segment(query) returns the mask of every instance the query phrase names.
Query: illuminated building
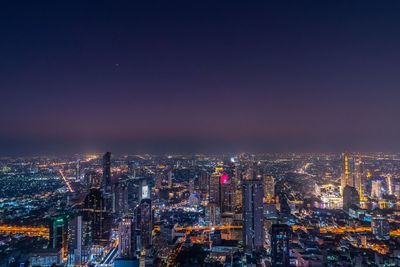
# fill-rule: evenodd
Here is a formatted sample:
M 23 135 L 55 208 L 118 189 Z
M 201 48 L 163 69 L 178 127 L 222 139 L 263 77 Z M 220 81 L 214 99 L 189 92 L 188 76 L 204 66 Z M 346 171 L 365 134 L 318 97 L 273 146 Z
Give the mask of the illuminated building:
M 111 228 L 111 215 L 109 211 L 105 207 L 105 201 L 102 195 L 102 192 L 98 189 L 92 188 L 89 193 L 86 197 L 84 202 L 84 206 L 81 210 L 85 220 L 89 222 L 91 231 L 90 232 L 90 238 L 94 245 L 100 245 L 108 242 L 110 234 Z
M 66 257 L 67 255 L 68 241 L 68 229 L 67 225 L 68 219 L 64 216 L 58 216 L 60 217 L 56 217 L 51 220 L 50 230 L 50 234 L 49 247 L 54 249 L 61 250 L 61 253 L 62 257 Z
M 382 195 L 382 181 L 378 179 L 372 181 L 371 190 L 371 197 L 377 199 L 381 199 Z
M 150 248 L 152 244 L 152 232 L 153 228 L 152 215 L 152 210 L 151 199 L 147 198 L 145 198 L 141 200 L 137 213 L 138 217 L 138 225 L 140 233 L 140 245 L 141 250 L 145 250 Z
M 272 266 L 277 267 L 284 267 L 289 266 L 289 260 L 290 262 L 289 253 L 289 245 L 291 230 L 289 226 L 285 224 L 273 224 L 271 228 L 271 238 Z
M 344 189 L 343 190 L 343 209 L 347 211 L 352 206 L 359 206 L 360 202 L 359 193 L 357 192 L 356 188 L 346 185 Z
M 136 228 L 133 220 L 133 216 L 129 215 L 125 215 L 119 224 L 119 233 L 118 252 L 119 258 L 128 259 L 132 259 L 135 257 L 136 249 L 135 244 L 136 246 L 136 239 L 135 232 L 136 234 L 135 228 Z
M 86 186 L 87 186 L 87 189 L 96 188 L 100 188 L 101 184 L 101 178 L 99 174 L 94 171 L 90 171 L 86 173 L 84 177 Z
M 80 179 L 81 174 L 80 171 L 80 160 L 77 160 L 76 169 L 76 181 L 79 181 Z
M 346 185 L 353 186 L 351 187 L 358 187 L 358 185 L 356 186 L 355 183 L 354 173 L 355 171 L 355 162 L 353 158 L 347 153 L 344 153 L 342 157 L 343 163 L 342 167 L 341 180 L 341 193 L 343 193 L 343 189 L 344 189 Z
M 264 228 L 263 217 L 263 185 L 261 180 L 245 180 L 242 185 L 243 187 L 243 240 L 245 251 L 249 254 L 253 252 L 262 250 L 264 243 L 264 233 L 263 226 Z
M 220 177 L 220 196 L 221 204 L 220 202 L 221 211 L 222 213 L 229 212 L 234 212 L 234 185 L 232 181 L 227 173 L 223 173 Z
M 315 190 L 318 197 L 320 197 L 321 201 L 320 208 L 325 209 L 341 209 L 343 206 L 343 198 L 339 190 L 339 188 L 332 184 L 327 184 L 325 185 L 321 185 L 318 190 Z
M 103 191 L 107 193 L 111 193 L 111 188 L 112 184 L 111 177 L 111 154 L 110 152 L 106 152 L 103 156 L 103 166 L 102 183 Z
M 264 187 L 264 202 L 269 203 L 273 202 L 275 197 L 275 180 L 273 176 L 268 175 L 264 175 L 263 179 Z
M 218 204 L 209 202 L 207 208 L 207 219 L 209 223 L 209 225 L 219 225 L 221 221 L 221 214 L 220 207 Z
M 220 174 L 215 172 L 210 176 L 209 183 L 209 203 L 214 203 L 218 205 L 220 205 Z
M 171 169 L 168 173 L 168 188 L 172 188 L 173 187 L 173 183 L 172 178 L 173 180 L 173 174 Z
M 114 183 L 113 188 L 113 205 L 112 209 L 114 213 L 115 213 L 120 217 L 128 212 L 128 187 L 126 183 L 124 182 L 117 182 L 119 183 Z
M 84 220 L 83 215 L 79 215 L 72 218 L 69 224 L 68 241 L 68 266 L 81 266 L 85 265 L 89 259 L 91 242 L 90 233 L 89 235 L 90 230 L 90 226 L 88 222 Z
M 386 240 L 390 239 L 390 225 L 388 220 L 384 218 L 380 217 L 377 217 L 372 219 L 371 225 L 373 233 L 378 240 Z

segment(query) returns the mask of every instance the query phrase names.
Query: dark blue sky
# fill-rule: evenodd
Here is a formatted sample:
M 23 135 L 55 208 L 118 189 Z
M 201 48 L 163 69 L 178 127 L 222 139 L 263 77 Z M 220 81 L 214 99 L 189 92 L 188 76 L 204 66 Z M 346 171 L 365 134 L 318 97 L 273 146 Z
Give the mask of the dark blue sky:
M 40 153 L 48 149 L 69 149 L 132 150 L 139 144 L 145 149 L 146 144 L 168 145 L 168 149 L 179 144 L 186 147 L 225 146 L 239 147 L 246 144 L 271 150 L 290 149 L 319 149 L 400 150 L 400 101 L 400 3 L 396 1 L 256 1 L 174 1 L 145 1 L 141 4 L 129 1 L 9 1 L 0 5 L 0 154 L 22 153 L 34 151 Z

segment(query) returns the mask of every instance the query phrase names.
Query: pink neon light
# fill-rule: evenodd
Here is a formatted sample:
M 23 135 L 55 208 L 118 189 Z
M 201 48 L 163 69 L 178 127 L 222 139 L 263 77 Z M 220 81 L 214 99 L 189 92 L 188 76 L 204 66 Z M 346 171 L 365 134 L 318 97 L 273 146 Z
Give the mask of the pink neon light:
M 220 179 L 220 183 L 223 184 L 224 184 L 228 183 L 229 179 L 229 176 L 226 174 L 222 174 L 224 175 L 221 175 Z

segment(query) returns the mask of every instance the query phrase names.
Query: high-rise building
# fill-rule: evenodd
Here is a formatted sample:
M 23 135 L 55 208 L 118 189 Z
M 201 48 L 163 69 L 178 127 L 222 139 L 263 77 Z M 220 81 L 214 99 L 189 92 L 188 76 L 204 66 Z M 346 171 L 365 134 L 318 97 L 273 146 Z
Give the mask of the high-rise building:
M 218 173 L 214 173 L 210 176 L 209 183 L 209 203 L 213 203 L 219 205 L 220 205 L 220 174 Z
M 343 190 L 343 209 L 347 211 L 348 211 L 350 207 L 355 206 L 359 206 L 360 204 L 360 198 L 359 194 L 356 189 L 356 188 L 346 185 L 344 189 Z
M 85 178 L 85 182 L 87 189 L 96 188 L 100 188 L 101 184 L 101 177 L 97 172 L 93 171 L 87 171 L 89 172 L 85 173 L 84 180 Z
M 106 152 L 103 156 L 103 161 L 102 165 L 103 165 L 102 184 L 103 191 L 106 193 L 111 193 L 112 186 L 111 175 L 111 152 Z
M 261 180 L 257 179 L 251 180 L 245 180 L 242 185 L 243 187 L 243 239 L 245 251 L 249 253 L 262 250 L 264 243 L 264 233 L 263 226 L 264 228 L 263 217 L 263 184 Z
M 116 217 L 121 217 L 122 215 L 127 213 L 129 208 L 128 201 L 128 187 L 126 183 L 127 182 L 117 182 L 119 183 L 114 183 L 113 188 L 113 209 L 112 207 L 113 212 L 118 216 Z
M 209 223 L 209 225 L 219 225 L 221 221 L 221 214 L 220 207 L 218 204 L 210 202 L 207 207 L 207 220 Z
M 84 220 L 88 222 L 90 226 L 90 238 L 93 244 L 103 244 L 108 242 L 109 240 L 111 228 L 111 216 L 110 211 L 106 210 L 105 205 L 105 200 L 102 195 L 102 192 L 98 189 L 92 188 L 89 193 L 86 197 L 84 202 L 84 206 L 81 210 L 84 216 Z
M 380 240 L 386 240 L 390 239 L 390 224 L 388 220 L 384 218 L 380 217 L 373 218 L 371 225 L 373 233 L 379 241 Z
M 90 233 L 89 235 L 90 230 L 90 226 L 88 222 L 84 220 L 83 215 L 77 215 L 70 220 L 68 234 L 68 266 L 85 266 L 89 259 L 91 242 Z
M 141 200 L 139 207 L 137 211 L 137 218 L 138 226 L 140 233 L 140 246 L 141 250 L 145 250 L 150 248 L 152 244 L 152 233 L 153 227 L 152 212 L 152 208 L 151 199 L 147 198 L 145 198 Z
M 343 193 L 343 191 L 346 185 L 353 186 L 351 187 L 356 187 L 354 173 L 355 175 L 355 163 L 354 158 L 349 155 L 347 152 L 343 154 L 342 159 L 343 162 L 341 174 L 341 193 Z
M 118 254 L 120 258 L 128 259 L 132 259 L 135 258 L 136 254 L 136 239 L 135 232 L 136 234 L 135 228 L 136 230 L 135 224 L 133 220 L 133 216 L 129 215 L 125 215 L 119 224 L 119 237 L 118 250 Z
M 173 183 L 172 178 L 173 180 L 173 173 L 171 169 L 168 173 L 168 188 L 172 188 L 173 187 Z
M 377 199 L 381 199 L 382 197 L 382 181 L 378 179 L 372 181 L 371 192 L 371 197 Z
M 220 201 L 221 212 L 223 213 L 227 213 L 225 212 L 231 213 L 235 211 L 235 203 L 234 196 L 235 198 L 234 191 L 234 186 L 233 182 L 231 178 L 227 173 L 223 173 L 220 177 L 220 197 L 221 203 Z
M 268 175 L 264 175 L 263 177 L 264 189 L 264 202 L 266 203 L 270 203 L 274 201 L 275 197 L 275 178 L 272 176 Z
M 81 173 L 80 160 L 77 160 L 76 169 L 76 181 L 79 181 L 80 179 Z
M 273 224 L 271 228 L 271 238 L 272 266 L 277 267 L 284 267 L 289 266 L 290 260 L 289 249 L 289 245 L 291 230 L 289 226 L 285 224 Z
M 68 240 L 68 220 L 66 216 L 57 216 L 59 217 L 52 218 L 51 221 L 50 228 L 50 232 L 49 247 L 54 249 L 61 250 L 61 254 L 63 257 L 67 256 Z

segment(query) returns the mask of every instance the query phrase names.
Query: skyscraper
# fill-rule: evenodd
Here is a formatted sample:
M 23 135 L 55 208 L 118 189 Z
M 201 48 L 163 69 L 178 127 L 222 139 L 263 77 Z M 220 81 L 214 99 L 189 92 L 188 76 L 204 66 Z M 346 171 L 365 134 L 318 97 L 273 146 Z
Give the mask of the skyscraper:
M 355 175 L 355 163 L 354 158 L 349 155 L 347 152 L 343 154 L 342 158 L 343 162 L 341 174 L 341 193 L 343 193 L 343 191 L 346 185 L 353 186 L 351 187 L 356 187 L 354 173 Z
M 290 239 L 291 231 L 289 226 L 285 224 L 273 224 L 271 228 L 271 238 L 272 260 L 272 266 L 277 267 L 284 267 L 289 266 L 290 259 L 289 256 L 289 243 Z
M 262 250 L 264 242 L 264 233 L 263 226 L 264 228 L 263 217 L 263 186 L 262 181 L 257 179 L 251 180 L 245 180 L 243 183 L 243 239 L 245 251 L 249 253 Z
M 147 198 L 145 198 L 141 200 L 137 213 L 138 217 L 137 216 L 138 225 L 140 233 L 140 240 L 141 250 L 145 250 L 150 248 L 152 244 L 152 232 L 153 228 L 152 215 L 152 208 L 151 199 Z
M 382 195 L 382 181 L 378 179 L 372 181 L 371 192 L 371 197 L 377 199 L 381 199 Z
M 136 255 L 135 256 L 136 248 L 135 225 L 133 220 L 133 216 L 129 215 L 125 215 L 119 224 L 119 237 L 118 250 L 118 254 L 120 258 L 129 259 L 133 259 Z
M 112 186 L 111 175 L 111 152 L 106 152 L 103 156 L 103 161 L 102 166 L 103 164 L 102 187 L 104 192 L 107 193 L 111 193 Z
M 68 221 L 66 217 L 67 216 L 57 216 L 59 217 L 52 218 L 50 226 L 50 234 L 49 247 L 54 249 L 61 250 L 61 254 L 64 258 L 66 256 L 68 244 Z
M 81 173 L 80 168 L 81 170 L 80 164 L 80 160 L 77 160 L 76 169 L 76 181 L 79 181 L 80 179 Z
M 356 189 L 356 188 L 346 185 L 344 189 L 343 190 L 343 209 L 347 211 L 348 211 L 351 206 L 358 206 L 360 203 L 360 199 L 359 194 Z
M 89 252 L 91 244 L 90 231 L 90 226 L 88 222 L 84 220 L 83 215 L 77 215 L 71 219 L 69 224 L 68 239 L 68 266 L 83 266 L 87 263 L 88 259 L 90 253 Z
M 102 192 L 98 189 L 92 188 L 89 193 L 86 197 L 84 202 L 84 206 L 81 210 L 84 216 L 84 220 L 88 222 L 90 226 L 90 238 L 93 244 L 103 244 L 108 242 L 110 234 L 111 228 L 111 215 L 109 211 L 105 207 L 105 200 L 102 195 Z
M 272 176 L 268 175 L 264 175 L 263 177 L 264 189 L 264 202 L 269 203 L 273 202 L 275 198 L 275 178 Z

